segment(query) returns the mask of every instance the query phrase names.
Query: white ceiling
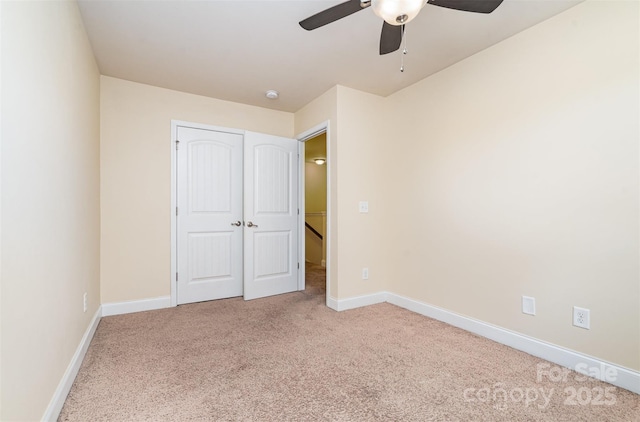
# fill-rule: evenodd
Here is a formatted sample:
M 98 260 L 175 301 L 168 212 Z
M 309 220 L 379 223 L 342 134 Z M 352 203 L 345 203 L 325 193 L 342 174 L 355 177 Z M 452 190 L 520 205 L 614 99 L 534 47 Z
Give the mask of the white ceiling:
M 342 1 L 270 0 L 172 0 L 80 0 L 79 4 L 85 25 L 101 74 L 137 82 L 237 102 L 291 112 L 295 111 L 337 84 L 384 96 L 389 95 L 579 3 L 584 0 L 506 0 L 490 15 L 456 11 L 427 4 L 418 16 L 406 26 L 408 53 L 405 57 L 404 72 L 400 72 L 401 52 L 379 57 L 378 46 L 382 22 L 369 8 L 313 31 L 305 31 L 298 25 L 299 21 Z M 280 98 L 274 101 L 264 98 L 267 89 L 279 90 Z

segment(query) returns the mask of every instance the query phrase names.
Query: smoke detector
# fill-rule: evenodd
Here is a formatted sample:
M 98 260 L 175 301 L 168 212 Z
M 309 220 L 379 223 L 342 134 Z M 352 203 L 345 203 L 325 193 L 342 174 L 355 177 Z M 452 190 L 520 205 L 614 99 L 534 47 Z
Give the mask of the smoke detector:
M 268 90 L 267 92 L 266 90 L 265 96 L 269 99 L 274 100 L 278 98 L 279 96 L 279 95 L 278 91 L 274 90 Z

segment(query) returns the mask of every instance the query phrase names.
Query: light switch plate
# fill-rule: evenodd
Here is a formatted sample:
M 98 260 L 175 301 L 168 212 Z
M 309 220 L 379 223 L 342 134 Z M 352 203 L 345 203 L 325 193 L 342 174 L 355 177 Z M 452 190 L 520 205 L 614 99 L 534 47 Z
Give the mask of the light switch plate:
M 368 205 L 368 201 L 360 201 L 359 204 L 359 212 L 362 213 L 368 213 L 369 209 Z
M 529 315 L 535 315 L 536 313 L 535 302 L 535 298 L 526 296 L 522 296 L 522 312 Z

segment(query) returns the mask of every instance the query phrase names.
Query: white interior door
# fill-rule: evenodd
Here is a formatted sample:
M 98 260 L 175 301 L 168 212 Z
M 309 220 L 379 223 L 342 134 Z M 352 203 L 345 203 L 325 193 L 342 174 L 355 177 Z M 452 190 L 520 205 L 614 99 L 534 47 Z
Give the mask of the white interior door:
M 245 300 L 290 292 L 298 290 L 298 144 L 296 140 L 268 135 L 246 132 L 244 147 L 244 215 L 245 219 L 244 238 L 244 296 Z
M 239 296 L 243 295 L 243 276 L 242 197 L 243 187 L 242 178 L 243 136 L 239 134 L 179 126 L 177 130 L 177 245 L 177 304 Z

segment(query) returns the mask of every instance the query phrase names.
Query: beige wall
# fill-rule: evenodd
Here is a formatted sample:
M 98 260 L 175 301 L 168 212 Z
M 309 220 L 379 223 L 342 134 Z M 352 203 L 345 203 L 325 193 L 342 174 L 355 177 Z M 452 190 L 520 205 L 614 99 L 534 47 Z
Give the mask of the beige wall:
M 319 135 L 305 142 L 305 153 L 306 157 L 305 166 L 305 212 L 317 212 L 326 211 L 327 201 L 327 165 L 318 165 L 313 162 L 308 161 L 317 157 L 309 156 L 309 150 L 315 151 L 321 150 L 325 152 L 321 157 L 326 156 L 326 132 Z
M 341 86 L 336 86 L 306 106 L 295 114 L 295 133 L 299 134 L 324 122 L 329 121 L 329 129 L 327 141 L 328 155 L 327 169 L 328 173 L 328 218 L 330 222 L 328 244 L 329 295 L 334 300 L 375 293 L 386 288 L 382 270 L 374 261 L 383 254 L 384 245 L 380 243 L 376 226 L 383 223 L 382 219 L 385 214 L 380 211 L 384 200 L 378 186 L 385 184 L 385 173 L 379 170 L 384 162 L 384 151 L 387 147 L 383 142 L 384 120 L 375 118 L 383 105 L 384 99 L 380 97 Z M 370 214 L 359 214 L 358 202 L 362 200 L 370 203 Z M 362 267 L 368 267 L 370 271 L 370 280 L 361 280 Z
M 391 291 L 636 370 L 640 369 L 639 205 L 639 66 L 638 2 L 589 1 L 515 36 L 388 98 L 385 107 L 399 129 L 391 141 L 396 147 L 389 157 L 394 185 L 385 191 L 385 199 L 396 205 L 383 226 L 389 270 L 386 287 Z M 572 327 L 573 305 L 591 309 L 591 330 Z M 534 317 L 521 314 L 521 295 L 535 296 L 538 314 Z
M 305 163 L 305 185 L 306 189 L 305 194 L 305 208 L 307 212 L 317 212 L 326 211 L 326 176 L 327 174 L 325 165 L 318 165 L 314 163 Z
M 39 420 L 43 415 L 99 304 L 99 75 L 75 2 L 2 2 L 2 222 L 2 253 L 1 257 L 2 305 L 1 309 L 2 371 L 1 420 Z M 88 311 L 83 313 L 83 293 L 88 293 Z
M 383 252 L 392 247 L 380 235 L 380 228 L 389 223 L 384 210 L 386 201 L 384 187 L 388 182 L 389 173 L 383 170 L 388 165 L 386 152 L 390 147 L 384 136 L 387 120 L 379 118 L 385 99 L 381 97 L 340 86 L 338 90 L 338 116 L 337 123 L 339 137 L 337 143 L 337 213 L 338 217 L 337 228 L 340 238 L 340 260 L 338 271 L 339 284 L 337 294 L 340 299 L 379 292 L 386 289 L 386 279 L 382 276 L 384 267 L 388 264 Z M 369 214 L 360 213 L 358 205 L 360 201 L 367 201 L 369 205 Z M 362 280 L 362 267 L 369 268 L 369 280 Z
M 173 119 L 247 130 L 282 136 L 293 137 L 293 114 L 193 95 L 102 76 L 101 81 L 101 210 L 102 214 L 101 235 L 101 303 L 118 302 L 166 296 L 170 294 L 170 271 L 171 125 Z

